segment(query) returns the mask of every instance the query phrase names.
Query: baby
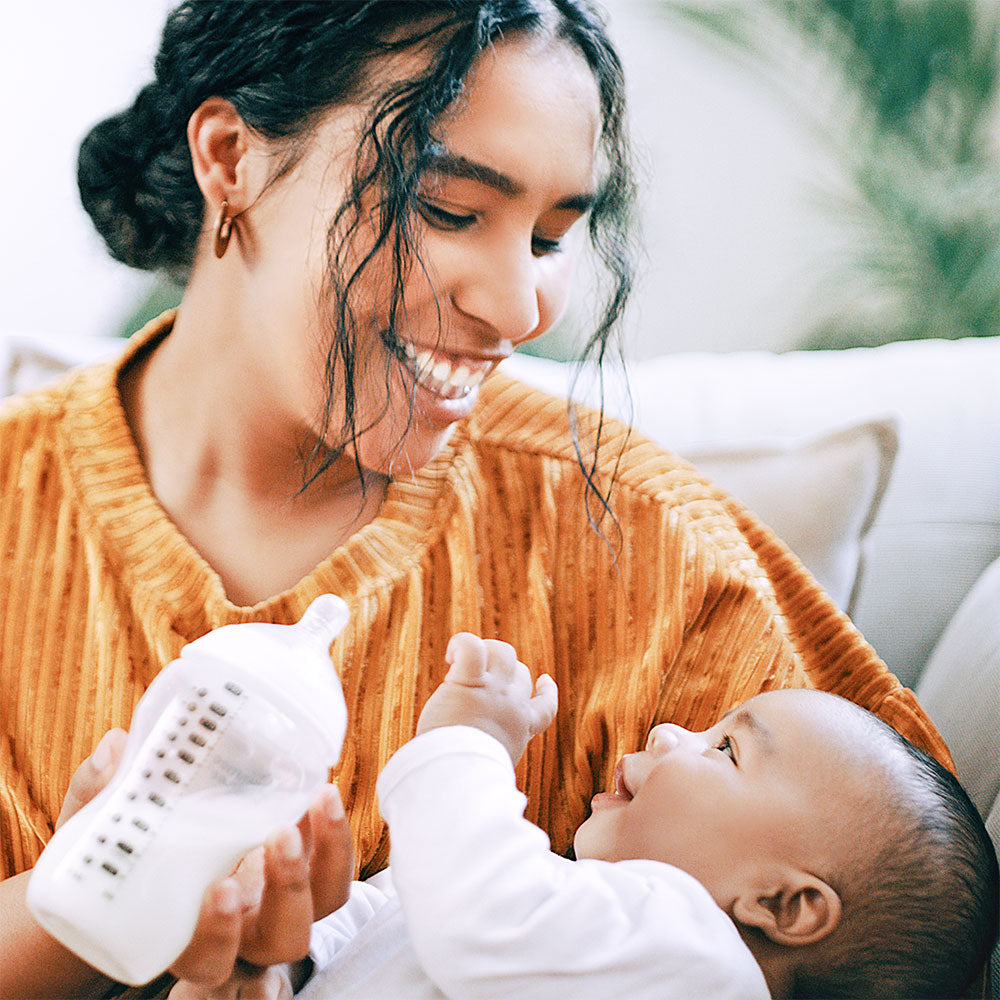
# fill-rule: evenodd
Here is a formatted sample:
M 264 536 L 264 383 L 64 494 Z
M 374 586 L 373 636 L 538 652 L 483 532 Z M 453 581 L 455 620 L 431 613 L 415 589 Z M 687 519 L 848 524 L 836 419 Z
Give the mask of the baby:
M 356 887 L 350 903 L 315 928 L 313 954 L 321 966 L 300 995 L 310 998 L 581 998 L 958 997 L 979 973 L 998 930 L 998 873 L 994 849 L 974 807 L 952 775 L 872 715 L 835 696 L 811 690 L 780 690 L 756 696 L 701 733 L 666 724 L 654 727 L 644 750 L 623 757 L 610 790 L 594 797 L 591 816 L 576 831 L 576 862 L 551 854 L 545 833 L 522 818 L 525 798 L 515 787 L 513 764 L 556 714 L 557 692 L 552 678 L 540 677 L 536 688 L 511 646 L 461 633 L 448 646 L 449 673 L 420 714 L 417 737 L 397 752 L 380 776 L 377 793 L 392 839 L 390 870 Z

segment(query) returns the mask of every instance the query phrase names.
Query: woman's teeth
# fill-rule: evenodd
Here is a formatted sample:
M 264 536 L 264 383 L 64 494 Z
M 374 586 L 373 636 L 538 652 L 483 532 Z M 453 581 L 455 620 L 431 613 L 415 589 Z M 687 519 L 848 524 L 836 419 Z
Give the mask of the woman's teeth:
M 446 399 L 457 399 L 467 395 L 482 382 L 486 372 L 480 369 L 474 371 L 464 364 L 454 365 L 447 360 L 428 351 L 417 351 L 407 343 L 404 347 L 408 367 L 419 384 L 430 391 Z

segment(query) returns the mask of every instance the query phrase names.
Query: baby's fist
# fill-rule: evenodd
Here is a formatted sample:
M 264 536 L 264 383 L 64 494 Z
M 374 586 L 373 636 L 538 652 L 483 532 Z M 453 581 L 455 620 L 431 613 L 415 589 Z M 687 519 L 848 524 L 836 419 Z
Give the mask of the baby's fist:
M 426 703 L 418 724 L 417 734 L 442 726 L 465 725 L 482 729 L 500 741 L 508 751 L 515 764 L 520 759 L 530 739 L 550 724 L 557 710 L 558 696 L 556 684 L 547 674 L 539 678 L 534 690 L 528 668 L 518 660 L 516 652 L 509 644 L 494 640 L 485 640 L 469 633 L 460 633 L 452 637 L 445 656 L 450 668 L 444 681 Z

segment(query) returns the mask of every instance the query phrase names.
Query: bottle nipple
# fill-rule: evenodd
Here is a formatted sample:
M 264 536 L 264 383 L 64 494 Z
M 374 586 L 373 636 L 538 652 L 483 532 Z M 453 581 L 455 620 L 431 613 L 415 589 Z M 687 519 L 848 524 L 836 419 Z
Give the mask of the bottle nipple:
M 348 621 L 349 614 L 346 602 L 336 595 L 328 593 L 319 596 L 312 601 L 297 624 L 292 627 L 303 634 L 307 641 L 326 647 L 342 632 Z

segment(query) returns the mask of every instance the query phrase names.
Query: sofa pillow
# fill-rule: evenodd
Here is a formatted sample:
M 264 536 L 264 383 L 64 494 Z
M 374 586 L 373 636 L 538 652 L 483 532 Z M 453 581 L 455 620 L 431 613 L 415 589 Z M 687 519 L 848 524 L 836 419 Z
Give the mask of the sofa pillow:
M 896 426 L 891 419 L 866 421 L 831 433 L 798 439 L 720 448 L 687 449 L 684 457 L 752 510 L 794 551 L 840 608 L 851 612 L 864 567 L 866 539 L 889 481 L 897 446 Z
M 113 357 L 126 347 L 127 340 L 111 337 L 60 336 L 16 333 L 0 335 L 0 397 L 30 390 L 60 375 L 70 368 L 94 363 Z
M 987 817 L 1000 798 L 1000 558 L 987 567 L 961 604 L 939 639 L 921 677 L 917 690 L 919 700 L 947 743 L 955 761 L 957 774 L 983 817 Z

